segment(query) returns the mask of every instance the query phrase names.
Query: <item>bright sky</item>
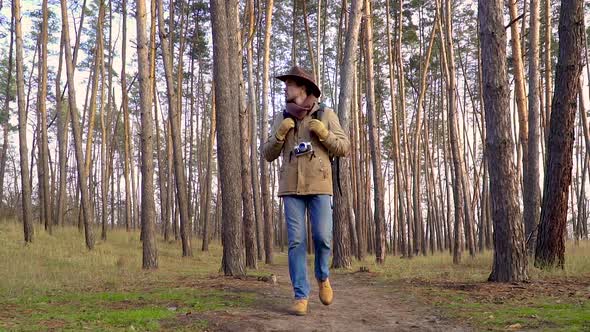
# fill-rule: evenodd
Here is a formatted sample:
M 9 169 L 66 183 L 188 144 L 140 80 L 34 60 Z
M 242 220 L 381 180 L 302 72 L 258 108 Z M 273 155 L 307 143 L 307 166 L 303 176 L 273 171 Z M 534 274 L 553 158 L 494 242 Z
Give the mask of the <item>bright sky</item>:
M 23 33 L 24 44 L 30 43 L 31 33 L 33 25 L 29 15 L 32 11 L 41 10 L 41 0 L 22 0 L 21 12 L 23 17 L 21 21 Z M 135 48 L 133 47 L 136 34 L 136 28 L 133 14 L 128 10 L 127 23 L 127 74 L 137 72 L 134 64 L 132 64 L 132 59 L 137 57 Z M 78 111 L 82 114 L 88 85 L 89 71 L 76 68 L 74 76 Z M 36 121 L 36 114 L 34 106 L 36 96 L 34 90 L 31 94 L 31 104 L 28 114 L 28 120 L 27 137 L 29 153 L 29 161 L 32 145 L 34 125 Z M 122 32 L 121 15 L 116 15 L 113 19 L 113 40 L 116 40 L 116 53 L 121 55 L 122 39 Z M 50 71 L 57 73 L 59 57 L 59 41 L 49 45 L 48 65 Z M 75 31 L 79 25 L 79 9 L 74 16 L 72 12 L 68 11 L 71 43 L 72 49 L 75 44 Z M 0 27 L 0 31 L 8 36 L 11 13 L 10 2 L 5 4 L 0 12 L 0 16 L 8 20 L 9 22 Z M 7 57 L 10 38 L 1 38 L 0 43 L 0 57 Z M 32 51 L 24 49 L 24 61 L 26 70 L 32 67 L 34 55 Z M 61 25 L 61 8 L 59 2 L 54 5 L 49 4 L 49 10 L 57 15 L 57 20 Z M 11 144 L 16 148 L 12 151 L 18 152 L 18 131 L 13 131 L 9 139 Z M 120 74 L 122 65 L 120 56 L 113 59 L 113 70 Z M 61 85 L 63 89 L 67 80 L 65 62 L 62 71 Z M 59 28 L 54 31 L 49 31 L 49 35 L 59 40 L 62 30 Z M 16 126 L 18 122 L 17 112 L 13 112 L 10 119 L 11 125 Z M 55 151 L 56 138 L 50 135 L 50 150 Z M 116 104 L 120 105 L 121 96 L 120 89 L 115 89 Z M 86 58 L 86 54 L 78 52 L 78 64 Z M 90 20 L 87 15 L 83 24 L 87 28 L 95 28 L 90 26 Z M 47 82 L 52 93 L 55 89 L 55 82 Z M 55 105 L 51 102 L 46 106 L 50 109 L 54 109 Z M 11 109 L 16 110 L 16 101 L 11 104 Z M 118 78 L 113 84 L 121 86 Z M 37 70 L 35 66 L 33 80 L 37 75 Z M 36 181 L 36 176 L 34 172 L 33 177 L 34 184 Z M 27 86 L 25 82 L 25 95 L 27 92 Z M 81 36 L 83 42 L 85 37 Z
M 31 37 L 31 32 L 33 28 L 33 23 L 28 15 L 33 11 L 41 9 L 41 4 L 39 0 L 23 0 L 21 8 L 23 17 L 21 22 L 25 43 L 31 43 L 26 39 Z M 74 75 L 74 79 L 76 83 L 76 98 L 78 105 L 79 111 L 82 112 L 84 104 L 89 74 L 88 70 L 77 68 Z M 136 30 L 135 21 L 133 17 L 133 13 L 128 13 L 127 42 L 127 72 L 132 73 L 136 71 L 134 65 L 130 63 L 132 58 L 136 58 L 135 51 L 131 41 L 135 40 Z M 48 65 L 51 71 L 57 73 L 59 50 L 59 43 L 57 42 L 49 45 Z M 121 54 L 122 41 L 122 27 L 120 23 L 121 17 L 115 15 L 113 25 L 113 40 L 116 40 L 116 50 L 117 54 Z M 76 17 L 74 18 L 69 10 L 69 22 L 70 34 L 72 49 L 75 44 L 76 28 L 77 30 L 79 25 L 79 13 L 75 13 Z M 29 124 L 28 131 L 29 151 L 32 145 L 33 128 L 31 124 L 34 120 L 35 113 L 30 111 L 29 114 Z M 26 69 L 30 69 L 33 63 L 33 54 L 30 50 L 24 49 L 24 60 Z M 4 38 L 0 43 L 0 56 L 7 57 L 9 38 Z M 58 17 L 59 24 L 61 24 L 61 8 L 58 2 L 56 5 L 50 5 L 50 11 L 54 12 Z M 9 21 L 11 16 L 11 10 L 10 5 L 5 4 L 0 13 L 5 18 Z M 120 57 L 114 57 L 113 68 L 119 74 L 121 70 L 121 61 Z M 63 88 L 67 78 L 64 64 L 62 71 L 61 83 Z M 56 31 L 49 31 L 50 35 L 58 40 L 60 37 L 60 29 Z M 78 52 L 78 64 L 86 58 L 86 54 Z M 87 15 L 83 24 L 87 28 L 92 28 Z M 18 141 L 17 136 L 14 132 L 10 139 L 15 145 Z M 115 96 L 117 103 L 120 103 L 120 91 L 116 89 Z M 10 120 L 11 124 L 17 125 L 17 116 L 12 116 Z M 9 33 L 8 29 L 8 23 L 0 28 L 2 32 Z M 55 82 L 48 82 L 52 93 L 54 90 Z M 48 108 L 55 108 L 54 104 L 47 104 Z M 36 67 L 33 76 L 37 75 Z M 35 97 L 31 96 L 33 104 Z M 16 104 L 14 104 L 12 109 L 16 109 Z M 82 42 L 86 38 L 82 35 Z

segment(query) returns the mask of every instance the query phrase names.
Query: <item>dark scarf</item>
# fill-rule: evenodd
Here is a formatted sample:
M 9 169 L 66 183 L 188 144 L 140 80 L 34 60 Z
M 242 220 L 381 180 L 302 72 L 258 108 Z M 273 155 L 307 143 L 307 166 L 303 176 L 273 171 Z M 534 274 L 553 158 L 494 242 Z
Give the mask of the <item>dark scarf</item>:
M 314 106 L 317 101 L 317 97 L 312 94 L 305 99 L 302 105 L 298 105 L 294 102 L 288 102 L 286 105 L 286 109 L 288 113 L 289 113 L 298 119 L 301 120 L 312 110 Z

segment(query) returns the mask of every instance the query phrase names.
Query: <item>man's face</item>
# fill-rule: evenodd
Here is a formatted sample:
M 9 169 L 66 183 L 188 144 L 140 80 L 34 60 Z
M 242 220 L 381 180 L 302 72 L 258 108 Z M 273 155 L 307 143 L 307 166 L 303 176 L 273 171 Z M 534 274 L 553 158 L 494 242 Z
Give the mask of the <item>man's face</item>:
M 285 82 L 285 98 L 287 103 L 289 102 L 293 102 L 297 97 L 306 95 L 304 86 L 299 86 L 294 80 L 290 79 L 286 79 Z

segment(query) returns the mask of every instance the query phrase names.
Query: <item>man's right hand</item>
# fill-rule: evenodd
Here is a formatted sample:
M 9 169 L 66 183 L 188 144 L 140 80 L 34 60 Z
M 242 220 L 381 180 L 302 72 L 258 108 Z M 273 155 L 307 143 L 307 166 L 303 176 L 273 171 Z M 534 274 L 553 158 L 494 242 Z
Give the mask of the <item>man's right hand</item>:
M 295 127 L 295 123 L 293 119 L 289 118 L 285 118 L 281 123 L 275 135 L 276 139 L 279 141 L 284 141 L 285 138 L 288 132 Z

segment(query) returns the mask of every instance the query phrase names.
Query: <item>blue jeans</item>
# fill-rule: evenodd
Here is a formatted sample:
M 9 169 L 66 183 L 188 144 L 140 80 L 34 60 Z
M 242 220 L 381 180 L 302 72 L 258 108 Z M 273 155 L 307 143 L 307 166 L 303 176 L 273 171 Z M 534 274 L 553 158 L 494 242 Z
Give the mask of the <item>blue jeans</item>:
M 329 262 L 331 251 L 331 243 L 333 235 L 333 226 L 331 200 L 331 195 L 311 195 L 299 196 L 283 196 L 289 246 L 288 255 L 289 272 L 296 299 L 301 299 L 308 298 L 310 288 L 309 281 L 307 277 L 306 250 L 307 246 L 306 216 L 306 210 L 309 209 L 311 217 L 312 236 L 315 252 L 315 278 L 323 281 L 327 279 L 329 275 Z

